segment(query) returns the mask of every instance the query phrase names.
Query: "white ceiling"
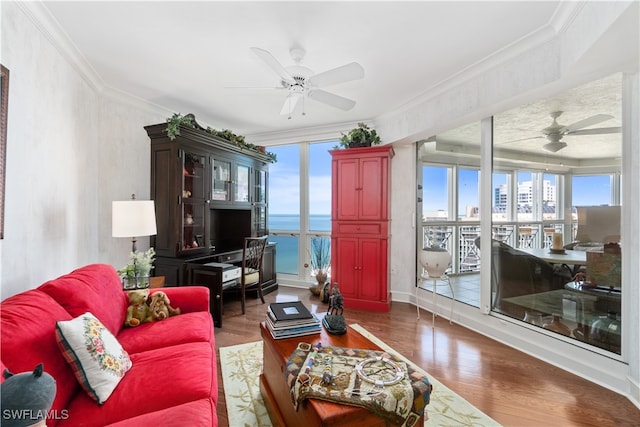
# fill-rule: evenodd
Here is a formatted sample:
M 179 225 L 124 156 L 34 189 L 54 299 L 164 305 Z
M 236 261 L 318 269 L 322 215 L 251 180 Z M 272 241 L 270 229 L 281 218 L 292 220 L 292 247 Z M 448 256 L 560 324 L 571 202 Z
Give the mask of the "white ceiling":
M 300 130 L 340 124 L 350 127 L 357 121 L 370 121 L 425 97 L 485 61 L 520 52 L 521 47 L 551 39 L 583 3 L 571 1 L 394 1 L 314 2 L 310 1 L 258 2 L 238 1 L 44 1 L 46 8 L 76 49 L 82 66 L 97 86 L 147 100 L 171 112 L 194 113 L 199 124 L 248 136 Z M 507 141 L 540 136 L 539 130 L 551 124 L 550 112 L 565 111 L 557 122 L 567 125 L 599 113 L 611 114 L 615 118 L 594 127 L 621 126 L 619 77 L 577 88 L 495 116 L 496 148 L 526 152 L 534 162 L 546 140 L 541 138 L 503 144 Z M 281 78 L 250 50 L 251 46 L 267 50 L 284 66 L 294 65 L 289 49 L 299 46 L 307 51 L 302 64 L 318 73 L 355 61 L 365 67 L 364 79 L 323 88 L 356 101 L 356 107 L 345 112 L 310 99 L 298 105 L 290 120 L 280 113 L 287 93 L 283 90 L 234 89 L 230 87 L 279 87 Z M 620 154 L 620 134 L 597 136 L 564 137 L 569 146 L 557 153 L 543 153 L 542 161 L 550 157 L 579 158 L 618 158 Z M 638 33 L 638 19 L 631 11 L 608 36 L 609 40 L 582 61 L 606 61 L 612 56 L 637 55 L 638 41 L 627 36 Z M 479 144 L 479 122 L 438 135 L 440 141 L 474 146 Z
M 396 109 L 476 64 L 526 38 L 553 30 L 554 20 L 573 5 L 557 1 L 438 2 L 432 1 L 392 2 L 312 2 L 308 1 L 288 2 L 180 2 L 148 1 L 136 2 L 55 2 L 44 3 L 95 72 L 101 84 L 152 102 L 175 112 L 194 113 L 200 123 L 217 128 L 227 128 L 244 135 L 369 120 Z M 285 98 L 285 91 L 227 89 L 233 86 L 278 86 L 279 78 L 249 49 L 253 46 L 269 50 L 284 66 L 293 65 L 289 50 L 298 45 L 307 51 L 303 64 L 317 73 L 355 61 L 364 67 L 365 79 L 325 88 L 332 92 L 355 100 L 357 104 L 352 110 L 345 112 L 309 99 L 305 103 L 306 116 L 296 113 L 290 120 L 279 114 Z

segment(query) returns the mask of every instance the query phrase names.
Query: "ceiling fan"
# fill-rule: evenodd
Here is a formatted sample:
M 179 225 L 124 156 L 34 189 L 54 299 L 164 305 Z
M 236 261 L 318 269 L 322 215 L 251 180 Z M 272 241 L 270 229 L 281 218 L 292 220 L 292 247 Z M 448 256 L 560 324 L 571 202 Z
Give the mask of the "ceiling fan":
M 321 89 L 323 87 L 360 79 L 364 78 L 364 68 L 359 64 L 354 62 L 326 71 L 316 74 L 310 69 L 300 64 L 306 53 L 304 49 L 297 47 L 291 48 L 290 53 L 295 65 L 284 67 L 269 51 L 256 47 L 250 49 L 275 72 L 280 79 L 280 85 L 272 89 L 287 90 L 287 96 L 280 113 L 282 115 L 288 115 L 289 120 L 299 100 L 307 97 L 315 101 L 320 102 L 345 111 L 352 109 L 356 105 L 355 101 Z
M 542 138 L 545 137 L 549 142 L 542 146 L 543 149 L 550 152 L 557 152 L 566 147 L 567 143 L 561 140 L 565 135 L 596 135 L 601 134 L 620 133 L 621 127 L 596 128 L 588 129 L 583 129 L 613 118 L 613 116 L 606 114 L 598 114 L 579 121 L 567 126 L 560 124 L 556 121 L 563 111 L 550 112 L 550 116 L 553 120 L 552 124 L 539 131 L 544 135 L 519 140 Z

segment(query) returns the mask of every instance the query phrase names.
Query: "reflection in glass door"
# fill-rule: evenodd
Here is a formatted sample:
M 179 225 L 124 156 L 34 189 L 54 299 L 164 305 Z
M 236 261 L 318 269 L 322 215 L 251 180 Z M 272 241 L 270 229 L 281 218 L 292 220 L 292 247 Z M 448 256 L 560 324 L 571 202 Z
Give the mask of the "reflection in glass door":
M 615 75 L 564 92 L 555 96 L 496 115 L 493 121 L 494 208 L 511 202 L 515 204 L 515 219 L 507 207 L 504 217 L 494 213 L 492 220 L 494 235 L 511 224 L 515 225 L 516 239 L 492 242 L 491 268 L 492 310 L 586 346 L 621 355 L 622 341 L 622 294 L 620 276 L 621 267 L 620 222 L 621 116 L 621 75 Z M 549 116 L 557 118 L 558 126 L 549 130 Z M 585 105 L 583 99 L 604 100 L 593 105 Z M 509 176 L 517 180 L 513 187 L 509 185 Z M 546 135 L 555 129 L 560 129 L 561 134 Z M 563 109 L 549 111 L 549 105 Z M 573 126 L 580 131 L 565 132 Z

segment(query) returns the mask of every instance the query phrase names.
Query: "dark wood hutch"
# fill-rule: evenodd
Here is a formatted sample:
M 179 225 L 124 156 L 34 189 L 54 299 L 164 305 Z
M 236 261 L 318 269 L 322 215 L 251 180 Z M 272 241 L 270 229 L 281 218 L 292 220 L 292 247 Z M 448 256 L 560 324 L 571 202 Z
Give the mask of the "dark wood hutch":
M 156 203 L 157 235 L 151 238 L 151 245 L 156 249 L 155 276 L 165 276 L 166 285 L 188 285 L 187 264 L 223 263 L 236 264 L 241 263 L 243 239 L 247 236 L 262 236 L 268 234 L 267 219 L 268 166 L 271 159 L 265 154 L 237 147 L 229 142 L 200 129 L 181 126 L 179 134 L 172 141 L 166 133 L 167 123 L 144 126 L 151 141 L 151 197 Z M 276 244 L 269 244 L 264 259 L 264 292 L 271 292 L 277 288 L 275 264 Z M 222 280 L 222 271 L 215 280 Z

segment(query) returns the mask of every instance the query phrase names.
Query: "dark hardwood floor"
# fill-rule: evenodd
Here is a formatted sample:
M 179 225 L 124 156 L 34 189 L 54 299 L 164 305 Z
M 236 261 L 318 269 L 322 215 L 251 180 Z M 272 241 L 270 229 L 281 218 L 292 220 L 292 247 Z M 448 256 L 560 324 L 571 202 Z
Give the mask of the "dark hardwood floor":
M 435 330 L 431 326 L 431 314 L 423 310 L 420 320 L 416 320 L 416 306 L 404 303 L 393 303 L 390 312 L 383 313 L 352 309 L 346 309 L 344 314 L 348 324 L 358 323 L 501 424 L 507 426 L 640 426 L 640 411 L 625 397 L 455 324 L 450 325 L 446 319 L 437 318 Z M 216 347 L 221 347 L 260 340 L 259 323 L 266 316 L 266 305 L 261 304 L 260 300 L 248 297 L 246 315 L 241 314 L 239 301 L 226 297 L 222 328 L 216 328 Z M 307 290 L 280 286 L 278 291 L 265 295 L 266 303 L 299 299 L 315 312 L 324 313 L 327 307 Z M 220 367 L 218 358 L 219 401 L 217 406 L 220 427 L 229 426 Z

